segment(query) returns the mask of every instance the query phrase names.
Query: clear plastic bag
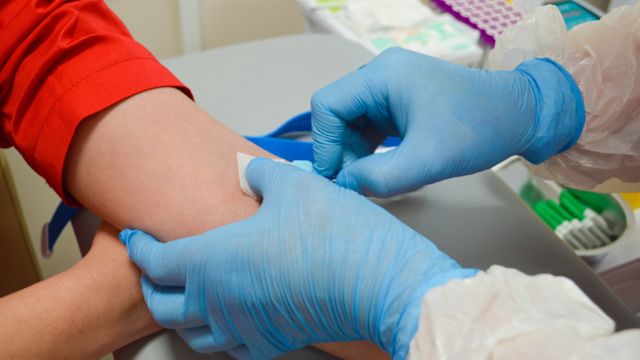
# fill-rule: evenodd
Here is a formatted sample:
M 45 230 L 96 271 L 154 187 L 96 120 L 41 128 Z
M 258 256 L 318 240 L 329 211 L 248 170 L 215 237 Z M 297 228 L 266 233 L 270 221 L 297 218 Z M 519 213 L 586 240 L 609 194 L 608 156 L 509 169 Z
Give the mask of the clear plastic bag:
M 480 272 L 476 277 L 453 281 L 429 291 L 422 300 L 419 328 L 410 345 L 408 359 L 466 359 L 470 360 L 545 359 L 549 360 L 580 359 L 594 359 L 636 360 L 640 358 L 640 329 L 635 329 L 614 333 L 614 322 L 600 309 L 569 279 L 548 274 L 529 276 L 519 271 L 494 265 L 485 272 Z
M 584 23 L 567 32 L 561 15 L 555 6 L 538 7 L 522 21 L 501 35 L 497 40 L 496 45 L 489 55 L 488 67 L 494 69 L 512 69 L 520 63 L 534 57 L 548 57 L 562 64 L 573 76 L 583 95 L 587 117 L 585 127 L 577 144 L 569 150 L 553 157 L 540 165 L 532 166 L 535 173 L 568 186 L 603 192 L 620 191 L 640 191 L 640 2 L 633 7 L 622 6 L 596 22 Z

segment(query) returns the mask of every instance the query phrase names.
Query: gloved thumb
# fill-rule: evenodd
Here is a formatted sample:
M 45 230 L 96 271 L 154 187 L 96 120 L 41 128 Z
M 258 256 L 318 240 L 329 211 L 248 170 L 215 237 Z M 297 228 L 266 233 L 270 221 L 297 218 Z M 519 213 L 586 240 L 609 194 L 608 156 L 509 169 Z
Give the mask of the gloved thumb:
M 152 236 L 142 231 L 126 229 L 120 233 L 120 240 L 127 248 L 130 259 L 138 266 L 141 271 L 149 276 L 156 284 L 164 286 L 183 286 L 185 282 L 186 272 L 186 264 L 179 241 L 175 241 L 167 244 L 160 242 Z
M 290 178 L 297 172 L 303 172 L 292 165 L 265 158 L 254 158 L 248 165 L 246 171 L 246 180 L 253 193 L 260 198 L 266 198 L 268 193 L 279 193 L 279 189 L 287 190 L 287 184 L 291 182 Z
M 384 153 L 376 153 L 359 159 L 344 168 L 338 175 L 336 179 L 336 184 L 343 187 L 353 190 L 366 196 L 371 196 L 383 198 L 414 190 L 420 187 L 422 184 L 415 172 L 410 156 L 405 156 L 402 145 Z

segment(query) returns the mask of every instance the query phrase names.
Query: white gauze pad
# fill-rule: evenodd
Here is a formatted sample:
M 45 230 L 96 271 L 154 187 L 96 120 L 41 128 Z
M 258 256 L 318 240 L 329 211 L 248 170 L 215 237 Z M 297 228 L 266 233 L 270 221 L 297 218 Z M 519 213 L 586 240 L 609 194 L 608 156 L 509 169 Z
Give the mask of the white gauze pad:
M 256 157 L 250 155 L 238 152 L 237 155 L 237 164 L 240 186 L 241 190 L 246 194 L 250 196 L 255 199 L 259 199 L 256 195 L 252 190 L 246 178 L 246 171 L 247 167 L 251 161 Z M 313 170 L 313 166 L 311 162 L 302 160 L 298 160 L 291 162 L 289 162 L 283 159 L 273 159 L 273 161 L 290 164 L 299 168 L 303 170 L 311 172 Z

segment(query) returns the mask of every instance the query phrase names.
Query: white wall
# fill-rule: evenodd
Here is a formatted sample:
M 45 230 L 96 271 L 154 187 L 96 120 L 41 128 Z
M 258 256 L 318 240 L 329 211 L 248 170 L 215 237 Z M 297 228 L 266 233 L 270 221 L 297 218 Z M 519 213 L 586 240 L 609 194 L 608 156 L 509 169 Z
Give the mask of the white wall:
M 200 0 L 200 18 L 202 29 L 202 41 L 205 48 L 214 47 L 253 40 L 304 32 L 304 23 L 302 14 L 297 5 L 295 0 Z
M 202 47 L 207 48 L 271 37 L 303 32 L 304 28 L 303 19 L 295 0 L 199 0 L 199 15 Z M 158 57 L 163 58 L 179 55 L 183 51 L 180 29 L 180 18 L 178 0 L 107 0 L 106 2 L 124 22 L 135 37 Z
M 18 199 L 21 205 L 28 234 L 31 240 L 42 275 L 46 278 L 66 270 L 80 259 L 80 253 L 72 230 L 69 225 L 62 233 L 54 250 L 54 255 L 48 259 L 43 258 L 40 253 L 40 241 L 42 226 L 49 221 L 60 201 L 56 193 L 46 184 L 45 180 L 34 172 L 26 163 L 20 154 L 14 149 L 3 149 L 13 177 Z
M 134 37 L 142 43 L 158 57 L 163 58 L 177 55 L 182 52 L 179 17 L 178 12 L 178 4 L 177 0 L 107 0 L 106 2 L 123 21 L 126 25 Z

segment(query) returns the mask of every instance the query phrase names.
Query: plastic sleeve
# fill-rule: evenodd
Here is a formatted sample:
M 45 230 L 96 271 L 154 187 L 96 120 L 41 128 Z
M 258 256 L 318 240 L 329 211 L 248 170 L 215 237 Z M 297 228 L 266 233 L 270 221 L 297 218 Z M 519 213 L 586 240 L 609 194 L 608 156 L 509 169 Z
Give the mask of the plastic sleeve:
M 532 166 L 534 173 L 572 187 L 605 192 L 614 191 L 640 191 L 640 2 L 632 8 L 620 7 L 596 22 L 584 23 L 567 32 L 561 15 L 555 6 L 538 7 L 532 14 L 504 33 L 497 41 L 496 46 L 489 55 L 488 66 L 493 69 L 512 69 L 525 60 L 536 57 L 548 57 L 559 63 L 573 76 L 583 96 L 586 114 L 585 126 L 577 143 L 569 150 L 561 153 L 536 166 Z
M 614 322 L 601 310 L 569 279 L 546 274 L 529 276 L 516 270 L 493 265 L 488 271 L 479 273 L 475 277 L 461 280 L 454 280 L 427 293 L 422 300 L 418 331 L 411 342 L 408 358 L 413 359 L 583 359 L 640 359 L 640 329 L 628 330 L 614 334 Z

